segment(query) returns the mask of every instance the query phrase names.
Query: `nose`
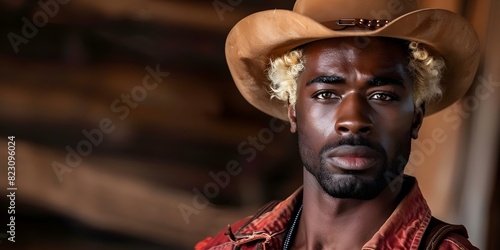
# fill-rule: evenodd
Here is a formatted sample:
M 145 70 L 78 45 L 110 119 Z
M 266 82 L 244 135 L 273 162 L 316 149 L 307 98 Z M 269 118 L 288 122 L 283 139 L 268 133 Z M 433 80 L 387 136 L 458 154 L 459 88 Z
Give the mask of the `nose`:
M 367 134 L 371 132 L 373 128 L 373 124 L 369 112 L 370 108 L 368 102 L 364 97 L 357 94 L 353 94 L 344 97 L 341 102 L 337 107 L 337 119 L 335 123 L 335 129 L 338 134 L 341 135 L 352 133 L 353 134 Z

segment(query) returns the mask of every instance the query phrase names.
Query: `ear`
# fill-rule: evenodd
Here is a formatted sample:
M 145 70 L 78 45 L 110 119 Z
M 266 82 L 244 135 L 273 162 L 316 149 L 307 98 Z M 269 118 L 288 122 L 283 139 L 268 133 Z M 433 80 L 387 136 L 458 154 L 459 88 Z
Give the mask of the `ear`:
M 415 110 L 413 117 L 412 126 L 411 136 L 413 139 L 417 139 L 419 131 L 423 122 L 423 120 L 425 113 L 425 104 L 422 104 L 420 107 L 416 107 Z
M 297 125 L 296 120 L 297 122 L 296 115 L 295 104 L 293 105 L 289 105 L 288 108 L 288 118 L 290 122 L 291 128 L 290 126 L 290 131 L 295 134 Z

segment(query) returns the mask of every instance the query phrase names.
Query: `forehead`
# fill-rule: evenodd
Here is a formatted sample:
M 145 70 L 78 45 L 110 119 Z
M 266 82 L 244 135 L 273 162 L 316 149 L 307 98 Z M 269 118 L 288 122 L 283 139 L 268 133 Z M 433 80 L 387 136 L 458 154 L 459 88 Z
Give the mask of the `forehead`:
M 355 67 L 359 69 L 366 68 L 373 70 L 377 68 L 381 70 L 399 68 L 408 64 L 409 56 L 407 42 L 402 40 L 389 38 L 375 37 L 366 38 L 360 37 L 350 37 L 346 38 L 337 38 L 321 40 L 304 45 L 303 50 L 306 63 L 306 70 L 313 68 L 318 70 L 318 67 L 341 67 L 343 62 L 345 67 Z

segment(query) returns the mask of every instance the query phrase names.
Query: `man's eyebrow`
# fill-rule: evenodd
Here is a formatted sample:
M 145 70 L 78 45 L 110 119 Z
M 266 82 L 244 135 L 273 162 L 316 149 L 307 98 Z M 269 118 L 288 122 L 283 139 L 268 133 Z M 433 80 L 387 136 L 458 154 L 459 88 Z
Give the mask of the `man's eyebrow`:
M 367 82 L 369 86 L 378 86 L 391 85 L 400 86 L 406 89 L 406 87 L 403 81 L 395 78 L 387 77 L 376 77 Z
M 344 83 L 346 82 L 345 78 L 335 75 L 331 75 L 329 76 L 320 76 L 313 79 L 307 82 L 306 85 L 307 86 L 314 83 L 324 83 L 329 84 Z

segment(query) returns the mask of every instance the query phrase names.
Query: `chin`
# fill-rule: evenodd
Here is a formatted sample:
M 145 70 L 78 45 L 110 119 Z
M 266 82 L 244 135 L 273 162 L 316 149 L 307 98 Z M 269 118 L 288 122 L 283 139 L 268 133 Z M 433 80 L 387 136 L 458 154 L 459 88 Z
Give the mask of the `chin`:
M 332 173 L 326 169 L 322 168 L 317 174 L 312 173 L 320 185 L 326 193 L 335 198 L 370 200 L 376 198 L 389 184 L 384 175 L 385 171 L 381 171 L 375 175 L 369 176 L 358 174 L 352 171 L 340 174 Z

